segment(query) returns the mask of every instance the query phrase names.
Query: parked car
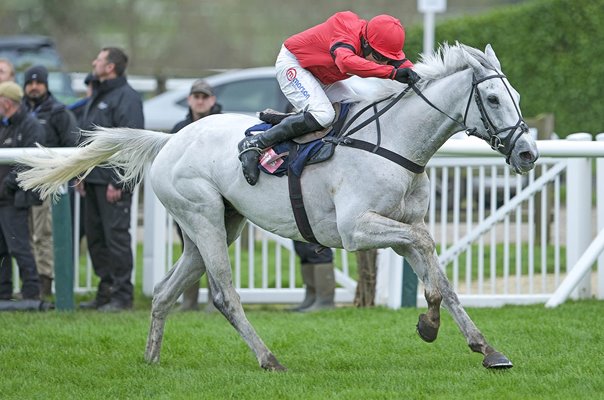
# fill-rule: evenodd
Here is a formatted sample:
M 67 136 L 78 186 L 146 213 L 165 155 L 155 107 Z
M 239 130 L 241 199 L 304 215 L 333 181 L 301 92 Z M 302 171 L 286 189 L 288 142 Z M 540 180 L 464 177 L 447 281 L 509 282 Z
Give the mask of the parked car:
M 203 78 L 214 88 L 218 102 L 223 106 L 223 112 L 233 112 L 254 115 L 267 107 L 282 112 L 288 112 L 291 106 L 286 98 L 282 93 L 276 80 L 274 67 L 258 67 L 231 71 Z M 187 97 L 190 89 L 190 83 L 174 89 L 167 91 L 144 102 L 145 125 L 147 129 L 170 131 L 176 123 L 184 118 L 188 111 Z
M 71 84 L 71 77 L 65 70 L 63 62 L 51 38 L 45 36 L 29 35 L 18 35 L 14 36 L 0 36 L 0 58 L 5 58 L 11 61 L 15 67 L 17 84 L 23 85 L 24 73 L 30 67 L 36 65 L 43 65 L 49 70 L 48 83 L 49 89 L 53 95 L 61 101 L 68 103 L 74 101 L 76 97 Z

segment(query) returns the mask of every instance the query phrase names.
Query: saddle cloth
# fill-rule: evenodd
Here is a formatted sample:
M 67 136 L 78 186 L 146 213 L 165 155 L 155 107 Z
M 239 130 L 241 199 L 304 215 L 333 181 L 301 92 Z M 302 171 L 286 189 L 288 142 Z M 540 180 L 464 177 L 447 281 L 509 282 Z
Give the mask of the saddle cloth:
M 338 136 L 348 113 L 350 105 L 346 103 L 340 104 L 335 123 L 330 127 L 324 130 L 310 133 L 298 138 L 278 144 L 265 150 L 260 157 L 260 170 L 268 174 L 278 176 L 282 176 L 286 175 L 290 166 L 292 171 L 297 177 L 301 176 L 304 166 L 319 163 L 328 160 L 333 155 L 335 148 L 335 144 L 326 142 L 321 139 L 325 137 Z M 270 121 L 255 125 L 249 128 L 245 131 L 245 135 L 248 136 L 266 131 L 290 114 L 276 114 L 266 111 L 260 114 L 260 119 Z M 296 156 L 295 159 L 291 159 L 289 154 L 293 146 L 297 146 Z

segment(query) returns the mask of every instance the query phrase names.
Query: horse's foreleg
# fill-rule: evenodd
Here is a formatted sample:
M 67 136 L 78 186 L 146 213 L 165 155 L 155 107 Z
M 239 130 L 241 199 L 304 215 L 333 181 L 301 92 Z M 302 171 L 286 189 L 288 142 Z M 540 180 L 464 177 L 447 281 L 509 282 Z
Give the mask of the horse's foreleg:
M 436 298 L 431 298 L 430 292 L 426 289 L 426 299 L 428 303 L 429 309 L 427 314 L 422 314 L 417 327 L 419 335 L 425 340 L 429 342 L 435 339 L 437 331 L 434 331 L 435 319 L 438 314 L 437 310 L 431 310 L 441 303 L 438 298 L 442 298 L 443 304 L 451 314 L 465 338 L 471 350 L 483 354 L 483 365 L 488 368 L 511 368 L 512 364 L 509 359 L 489 345 L 484 337 L 464 309 L 446 276 L 439 266 L 437 257 L 434 251 L 430 252 L 424 247 L 415 245 L 407 250 L 407 254 L 411 258 L 410 262 L 426 286 L 435 289 L 440 295 Z
M 367 212 L 357 219 L 353 218 L 344 218 L 341 224 L 344 232 L 350 232 L 349 236 L 343 236 L 344 246 L 347 250 L 360 250 L 368 248 L 392 248 L 398 253 L 406 257 L 425 286 L 425 296 L 428 306 L 428 310 L 425 314 L 421 314 L 417 326 L 418 333 L 422 339 L 428 342 L 434 341 L 437 337 L 440 324 L 440 306 L 442 298 L 441 293 L 428 275 L 426 268 L 417 268 L 416 266 L 428 265 L 435 249 L 434 241 L 427 230 L 421 229 L 422 225 L 415 225 L 405 224 L 382 216 L 372 212 Z M 350 221 L 354 221 L 354 227 L 346 226 Z
M 487 368 L 510 368 L 514 365 L 507 357 L 493 348 L 486 340 L 469 316 L 461 304 L 444 273 L 436 266 L 433 278 L 436 282 L 443 296 L 443 301 L 445 308 L 449 311 L 462 333 L 466 338 L 468 345 L 472 351 L 483 354 L 483 366 Z
M 436 339 L 440 323 L 440 305 L 442 301 L 451 314 L 471 349 L 484 355 L 483 365 L 488 368 L 508 368 L 513 365 L 504 355 L 496 351 L 486 340 L 461 305 L 449 282 L 439 266 L 434 249 L 434 242 L 425 225 L 421 224 L 410 225 L 401 223 L 373 213 L 367 213 L 357 220 L 353 235 L 348 238 L 350 247 L 354 249 L 360 249 L 374 247 L 382 248 L 391 247 L 398 253 L 406 257 L 425 286 L 425 294 L 428 305 L 428 312 L 420 316 L 417 328 L 420 335 L 425 341 L 432 341 Z
M 183 290 L 198 280 L 204 273 L 205 267 L 201 258 L 194 244 L 190 241 L 186 235 L 183 235 L 185 240 L 185 251 L 175 265 L 164 278 L 154 289 L 151 316 L 151 322 L 147 342 L 145 354 L 145 360 L 149 363 L 155 363 L 159 362 L 165 322 L 167 315 L 178 298 L 182 294 Z

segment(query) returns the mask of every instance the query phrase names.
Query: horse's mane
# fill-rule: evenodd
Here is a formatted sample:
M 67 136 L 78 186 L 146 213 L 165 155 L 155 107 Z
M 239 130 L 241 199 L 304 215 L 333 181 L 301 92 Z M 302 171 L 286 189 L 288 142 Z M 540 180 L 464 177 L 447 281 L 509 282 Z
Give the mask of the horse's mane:
M 417 85 L 420 89 L 431 81 L 444 78 L 457 72 L 468 68 L 469 65 L 464 55 L 464 50 L 488 69 L 495 69 L 487 59 L 486 55 L 480 50 L 458 43 L 451 45 L 443 42 L 436 51 L 430 54 L 424 54 L 420 55 L 420 61 L 414 64 L 414 71 L 418 73 L 422 79 Z M 365 78 L 371 79 L 372 90 L 368 93 L 358 94 L 349 100 L 353 102 L 372 103 L 377 101 L 400 93 L 407 86 L 398 82 L 387 79 L 383 79 Z

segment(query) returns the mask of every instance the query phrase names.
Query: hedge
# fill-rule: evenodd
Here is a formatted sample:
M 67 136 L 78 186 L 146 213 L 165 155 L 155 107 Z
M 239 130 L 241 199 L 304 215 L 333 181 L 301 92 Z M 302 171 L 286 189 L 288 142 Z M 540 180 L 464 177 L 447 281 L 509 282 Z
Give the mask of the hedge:
M 442 21 L 436 25 L 435 39 L 437 43 L 453 43 L 457 41 L 481 49 L 491 43 L 502 65 L 503 71 L 521 95 L 521 107 L 524 116 L 534 116 L 544 113 L 553 113 L 555 118 L 555 131 L 562 137 L 575 132 L 585 132 L 596 134 L 604 131 L 604 97 L 601 92 L 604 82 L 604 0 L 536 0 L 525 4 L 502 8 L 486 14 Z M 408 27 L 405 51 L 409 59 L 416 60 L 423 48 L 423 26 Z

